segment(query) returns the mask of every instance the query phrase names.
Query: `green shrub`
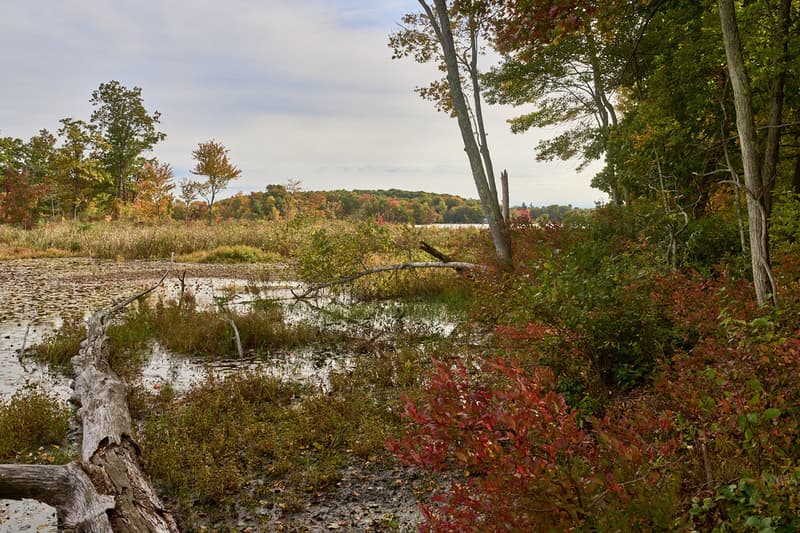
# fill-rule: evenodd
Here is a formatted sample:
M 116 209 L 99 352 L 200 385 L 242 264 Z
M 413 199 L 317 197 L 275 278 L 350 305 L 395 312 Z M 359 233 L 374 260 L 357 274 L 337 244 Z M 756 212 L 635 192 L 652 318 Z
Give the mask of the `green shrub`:
M 649 251 L 621 238 L 610 238 L 608 231 L 601 226 L 603 240 L 595 240 L 591 219 L 585 219 L 581 229 L 559 227 L 526 229 L 523 234 L 515 236 L 515 248 L 525 259 L 515 276 L 508 277 L 504 290 L 500 291 L 491 283 L 485 288 L 486 298 L 478 297 L 485 304 L 476 311 L 486 317 L 501 311 L 494 321 L 511 329 L 502 331 L 500 340 L 513 353 L 523 353 L 552 368 L 559 383 L 559 392 L 563 393 L 571 405 L 582 403 L 589 405 L 606 397 L 610 390 L 631 388 L 646 382 L 659 360 L 669 354 L 672 348 L 671 323 L 663 308 L 653 296 L 655 277 L 660 270 Z
M 35 389 L 24 389 L 14 394 L 10 401 L 0 401 L 0 457 L 4 462 L 15 459 L 24 462 L 30 462 L 37 459 L 42 462 L 66 462 L 68 456 L 58 447 L 65 443 L 71 415 L 71 411 L 54 397 Z M 58 445 L 46 451 L 44 446 Z
M 800 530 L 800 475 L 796 472 L 789 472 L 781 475 L 765 474 L 758 478 L 742 478 L 734 482 L 718 486 L 713 497 L 693 498 L 690 513 L 693 527 L 716 532 L 742 532 L 749 531 L 772 532 L 792 532 Z
M 80 344 L 86 337 L 86 329 L 83 321 L 76 317 L 66 318 L 60 328 L 48 335 L 40 342 L 27 349 L 26 353 L 38 361 L 46 364 L 53 368 L 68 374 L 72 372 L 71 358 L 77 356 L 80 348 Z

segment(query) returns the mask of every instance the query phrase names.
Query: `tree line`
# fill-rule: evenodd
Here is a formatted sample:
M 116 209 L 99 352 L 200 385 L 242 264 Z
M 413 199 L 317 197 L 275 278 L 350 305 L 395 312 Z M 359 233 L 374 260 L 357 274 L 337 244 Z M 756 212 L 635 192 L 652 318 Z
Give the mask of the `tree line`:
M 466 199 L 455 195 L 393 189 L 385 190 L 354 190 L 308 191 L 299 189 L 299 182 L 290 180 L 288 184 L 269 184 L 265 190 L 237 194 L 219 201 L 215 210 L 215 216 L 223 219 L 288 220 L 300 215 L 336 219 L 363 219 L 391 223 L 430 224 L 444 223 L 455 224 L 470 224 L 483 223 L 485 219 L 480 203 L 475 199 Z M 175 203 L 173 217 L 177 219 L 201 218 L 207 214 L 208 204 L 200 202 L 187 203 L 182 198 Z M 518 208 L 519 216 L 530 218 L 529 210 Z
M 758 303 L 775 303 L 775 289 L 770 267 L 769 239 L 774 200 L 785 193 L 800 194 L 800 99 L 797 90 L 800 41 L 800 4 L 791 0 L 697 2 L 692 0 L 418 0 L 421 11 L 406 15 L 388 41 L 396 58 L 410 57 L 419 62 L 435 62 L 446 77 L 416 89 L 420 95 L 457 119 L 479 195 L 491 227 L 499 262 L 509 265 L 511 252 L 503 226 L 495 176 L 481 110 L 483 102 L 525 106 L 528 111 L 510 120 L 511 130 L 520 133 L 539 127 L 559 132 L 534 147 L 539 160 L 603 161 L 605 166 L 594 177 L 591 185 L 609 194 L 612 203 L 629 208 L 650 205 L 661 214 L 661 228 L 669 234 L 670 263 L 676 263 L 677 249 L 690 224 L 729 210 L 737 212 L 744 250 L 750 257 Z M 484 53 L 490 47 L 500 57 L 499 64 L 487 66 Z
M 174 173 L 169 164 L 147 156 L 156 144 L 166 138 L 166 134 L 157 130 L 161 114 L 157 111 L 149 113 L 144 106 L 141 87 L 128 88 L 114 80 L 101 84 L 91 95 L 90 102 L 94 108 L 89 121 L 69 117 L 61 119 L 59 128 L 54 134 L 44 128 L 27 141 L 12 137 L 0 137 L 0 221 L 29 227 L 43 219 L 55 219 L 110 216 L 116 218 L 127 212 L 160 219 L 171 211 Z M 191 173 L 207 177 L 202 181 L 185 180 L 184 185 L 194 190 L 196 195 L 207 198 L 211 209 L 219 191 L 240 174 L 240 170 L 231 164 L 225 146 L 214 140 L 199 143 L 192 155 L 197 164 Z
M 167 136 L 159 130 L 160 112 L 147 112 L 139 86 L 129 89 L 115 80 L 100 85 L 89 98 L 94 110 L 89 121 L 65 117 L 55 134 L 43 129 L 27 141 L 12 137 L 0 137 L 0 221 L 30 227 L 43 220 L 117 218 L 148 220 L 212 218 L 288 220 L 301 213 L 337 218 L 370 218 L 378 221 L 421 224 L 442 223 L 482 223 L 486 218 L 479 202 L 453 195 L 396 190 L 302 191 L 298 180 L 289 180 L 286 185 L 271 184 L 263 191 L 241 194 L 220 200 L 219 195 L 242 171 L 230 161 L 228 148 L 213 139 L 199 144 L 192 154 L 196 164 L 191 173 L 204 179 L 183 178 L 177 184 L 171 165 L 146 155 Z M 536 218 L 546 211 L 519 209 L 516 215 Z M 551 208 L 552 221 L 560 216 Z

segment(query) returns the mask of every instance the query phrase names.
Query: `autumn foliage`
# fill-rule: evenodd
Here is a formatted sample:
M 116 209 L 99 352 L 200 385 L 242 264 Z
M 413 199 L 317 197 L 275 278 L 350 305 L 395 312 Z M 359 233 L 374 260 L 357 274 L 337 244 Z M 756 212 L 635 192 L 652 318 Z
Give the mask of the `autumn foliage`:
M 442 489 L 423 505 L 424 531 L 489 531 L 752 530 L 795 531 L 800 525 L 800 477 L 797 470 L 800 457 L 800 391 L 800 332 L 797 328 L 800 292 L 791 257 L 776 257 L 785 304 L 779 311 L 754 305 L 749 281 L 731 275 L 721 262 L 710 276 L 688 269 L 670 274 L 659 268 L 651 249 L 619 225 L 614 232 L 599 215 L 574 227 L 518 227 L 514 236 L 519 262 L 514 274 L 483 280 L 485 293 L 476 315 L 499 324 L 492 332 L 494 353 L 475 359 L 458 357 L 436 363 L 423 393 L 405 399 L 406 434 L 386 446 L 404 462 L 443 475 Z

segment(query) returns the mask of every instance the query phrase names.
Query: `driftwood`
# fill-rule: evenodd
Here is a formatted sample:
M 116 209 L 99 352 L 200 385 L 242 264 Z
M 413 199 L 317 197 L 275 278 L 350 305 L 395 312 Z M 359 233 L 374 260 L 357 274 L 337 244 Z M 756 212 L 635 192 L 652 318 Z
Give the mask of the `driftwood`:
M 113 497 L 99 494 L 86 473 L 75 463 L 60 466 L 42 465 L 22 465 L 12 464 L 0 465 L 0 498 L 7 499 L 30 498 L 50 505 L 61 511 L 64 527 L 78 531 L 95 532 L 108 532 L 112 531 L 107 512 L 115 506 Z
M 298 294 L 292 291 L 292 293 L 296 299 L 303 299 L 321 290 L 335 286 L 347 284 L 352 282 L 362 277 L 384 272 L 431 268 L 448 268 L 461 271 L 468 270 L 482 269 L 484 266 L 473 263 L 452 261 L 450 262 L 412 262 L 394 265 L 389 265 L 377 267 L 358 272 L 332 281 L 315 284 L 308 286 L 304 292 Z
M 66 526 L 78 531 L 97 532 L 178 532 L 175 521 L 163 506 L 140 467 L 138 446 L 132 439 L 132 423 L 127 404 L 127 387 L 109 366 L 106 345 L 106 330 L 110 316 L 158 287 L 166 277 L 166 273 L 156 285 L 105 310 L 97 311 L 87 322 L 87 336 L 78 355 L 72 359 L 75 375 L 72 400 L 80 406 L 77 413 L 82 424 L 83 432 L 79 462 L 64 466 L 32 465 L 0 465 L 0 497 L 12 499 L 32 498 L 54 506 L 61 512 Z
M 243 348 L 240 335 L 238 328 L 236 324 L 232 318 L 227 318 L 227 320 L 231 326 L 234 333 L 235 343 L 236 341 L 237 352 L 240 359 L 244 357 Z

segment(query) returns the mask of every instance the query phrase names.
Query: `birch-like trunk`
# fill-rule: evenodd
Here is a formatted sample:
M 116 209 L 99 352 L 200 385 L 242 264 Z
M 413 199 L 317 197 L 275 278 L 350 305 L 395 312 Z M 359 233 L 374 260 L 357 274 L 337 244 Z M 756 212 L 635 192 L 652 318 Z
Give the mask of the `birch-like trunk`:
M 454 108 L 475 183 L 490 230 L 499 264 L 505 269 L 511 268 L 511 249 L 496 192 L 492 195 L 492 189 L 489 184 L 481 153 L 470 118 L 465 96 L 462 88 L 457 57 L 446 0 L 434 0 L 436 15 L 425 0 L 418 0 L 433 26 L 443 50 L 447 72 L 447 77 L 452 103 Z
M 723 40 L 733 90 L 737 124 L 744 170 L 744 179 L 747 198 L 750 249 L 755 293 L 758 305 L 777 305 L 776 296 L 769 262 L 768 223 L 765 199 L 765 192 L 762 182 L 756 131 L 752 108 L 752 99 L 749 81 L 746 72 L 733 0 L 718 0 Z

